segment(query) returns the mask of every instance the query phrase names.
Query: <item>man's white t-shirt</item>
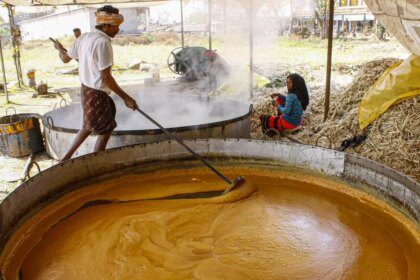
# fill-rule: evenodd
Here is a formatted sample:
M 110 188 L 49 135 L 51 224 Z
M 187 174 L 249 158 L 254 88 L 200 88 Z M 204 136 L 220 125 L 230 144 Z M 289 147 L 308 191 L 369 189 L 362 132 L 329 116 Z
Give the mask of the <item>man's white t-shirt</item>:
M 99 72 L 113 65 L 113 52 L 111 42 L 111 38 L 103 32 L 99 30 L 95 30 L 95 31 L 83 34 L 77 39 L 72 47 L 67 52 L 68 56 L 79 61 L 79 77 L 82 84 L 91 88 L 100 90 L 110 94 L 110 89 L 103 83 Z

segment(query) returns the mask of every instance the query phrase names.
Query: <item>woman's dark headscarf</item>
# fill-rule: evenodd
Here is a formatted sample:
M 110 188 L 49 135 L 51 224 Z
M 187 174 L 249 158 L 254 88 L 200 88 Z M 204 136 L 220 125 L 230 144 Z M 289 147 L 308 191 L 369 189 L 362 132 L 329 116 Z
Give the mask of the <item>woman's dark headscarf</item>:
M 292 90 L 288 92 L 296 94 L 302 105 L 303 110 L 307 110 L 306 109 L 309 104 L 309 97 L 307 87 L 304 78 L 297 74 L 292 74 L 287 77 L 291 79 L 293 84 Z

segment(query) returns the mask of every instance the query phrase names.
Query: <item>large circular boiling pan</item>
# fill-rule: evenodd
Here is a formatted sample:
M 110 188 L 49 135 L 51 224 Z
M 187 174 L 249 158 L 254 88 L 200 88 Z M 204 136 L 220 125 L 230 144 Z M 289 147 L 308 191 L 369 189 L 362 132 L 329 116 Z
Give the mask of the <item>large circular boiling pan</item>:
M 317 147 L 284 142 L 264 141 L 237 139 L 203 139 L 201 140 L 189 140 L 185 143 L 199 154 L 207 157 L 220 164 L 229 163 L 238 164 L 278 166 L 294 166 L 311 170 L 347 181 L 350 185 L 379 197 L 395 206 L 399 210 L 418 224 L 420 220 L 420 184 L 398 172 L 375 162 L 356 156 L 333 150 Z M 136 172 L 148 172 L 168 167 L 165 163 L 190 162 L 185 159 L 191 159 L 191 155 L 177 143 L 172 141 L 159 141 L 112 149 L 96 154 L 90 154 L 52 167 L 33 177 L 20 186 L 5 199 L 0 205 L 0 251 L 18 226 L 37 211 L 50 202 L 73 189 L 83 187 L 88 181 L 93 182 L 102 176 L 113 178 L 117 173 L 130 172 L 135 168 Z M 191 165 L 197 165 L 195 161 L 191 161 Z
M 154 92 L 134 95 L 141 109 L 170 131 L 185 139 L 208 138 L 250 138 L 250 118 L 252 109 L 250 105 L 236 100 L 212 98 L 207 96 L 170 94 L 162 94 Z M 62 157 L 82 125 L 82 108 L 80 104 L 71 104 L 46 113 L 43 118 L 44 132 L 46 143 L 46 148 L 49 155 L 57 159 Z M 111 137 L 107 147 L 111 148 L 135 144 L 147 141 L 169 139 L 164 133 L 141 115 L 126 108 L 120 98 L 115 97 L 117 112 L 116 120 L 118 125 Z M 96 141 L 96 137 L 89 137 L 81 146 L 75 154 L 78 156 L 92 152 Z

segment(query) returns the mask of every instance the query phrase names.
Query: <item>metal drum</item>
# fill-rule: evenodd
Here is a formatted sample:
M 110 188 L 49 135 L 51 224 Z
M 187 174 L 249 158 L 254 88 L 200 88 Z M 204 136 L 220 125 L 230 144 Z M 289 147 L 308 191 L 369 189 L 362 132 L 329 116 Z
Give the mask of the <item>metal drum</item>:
M 44 149 L 43 139 L 41 133 L 39 119 L 33 114 L 16 114 L 16 110 L 13 115 L 7 115 L 8 110 L 6 110 L 6 116 L 0 117 L 0 132 L 5 150 L 6 154 L 11 157 L 19 157 L 35 153 Z

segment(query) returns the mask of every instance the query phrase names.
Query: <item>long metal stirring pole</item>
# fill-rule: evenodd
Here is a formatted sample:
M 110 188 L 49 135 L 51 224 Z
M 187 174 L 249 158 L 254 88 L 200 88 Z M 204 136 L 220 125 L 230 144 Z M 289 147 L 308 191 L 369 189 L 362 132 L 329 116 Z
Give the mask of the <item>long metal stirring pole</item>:
M 205 160 L 186 145 L 185 145 L 181 139 L 180 139 L 175 135 L 171 133 L 163 127 L 157 122 L 152 118 L 140 109 L 135 109 L 141 114 L 158 127 L 166 134 L 170 137 L 176 141 L 185 148 L 193 155 L 210 169 L 218 176 L 223 180 L 230 185 L 234 184 L 234 183 L 222 174 Z

